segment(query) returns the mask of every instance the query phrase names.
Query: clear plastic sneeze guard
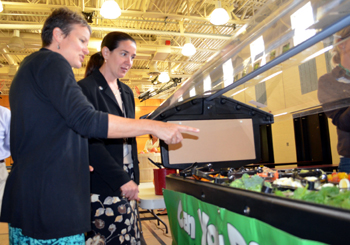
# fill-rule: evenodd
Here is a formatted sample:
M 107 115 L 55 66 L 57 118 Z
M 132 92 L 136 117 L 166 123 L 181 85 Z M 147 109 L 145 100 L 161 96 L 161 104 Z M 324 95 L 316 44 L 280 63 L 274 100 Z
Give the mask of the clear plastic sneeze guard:
M 269 1 L 255 16 L 249 23 L 238 30 L 236 34 L 223 50 L 219 53 L 178 89 L 158 108 L 147 117 L 153 119 L 177 103 L 196 97 L 205 96 L 208 101 L 223 95 L 272 114 L 276 117 L 283 115 L 293 115 L 325 110 L 331 110 L 349 105 L 346 98 L 326 99 L 318 98 L 319 80 L 323 75 L 332 72 L 332 51 L 343 42 L 334 43 L 337 39 L 336 33 L 345 28 L 350 22 L 350 1 L 341 0 L 325 1 L 316 0 L 312 1 Z M 344 42 L 350 35 L 350 31 L 348 37 L 341 37 Z

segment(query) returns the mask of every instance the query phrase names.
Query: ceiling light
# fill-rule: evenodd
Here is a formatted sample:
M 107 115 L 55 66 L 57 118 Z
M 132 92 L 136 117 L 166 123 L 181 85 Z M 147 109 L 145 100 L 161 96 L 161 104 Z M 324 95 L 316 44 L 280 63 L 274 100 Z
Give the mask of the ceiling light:
M 279 71 L 265 78 L 258 83 L 260 83 L 264 82 L 280 74 L 281 73 L 283 72 L 281 71 Z
M 118 18 L 121 14 L 121 10 L 118 4 L 118 3 L 113 0 L 108 0 L 104 2 L 100 10 L 100 15 L 107 19 L 114 19 Z
M 236 95 L 246 90 L 247 88 L 248 87 L 245 88 L 240 90 L 231 95 L 232 96 Z
M 157 65 L 157 61 L 152 61 L 149 65 L 149 72 L 147 74 L 150 76 L 157 76 L 161 73 L 158 70 Z
M 217 1 L 216 3 L 216 7 L 214 11 L 212 13 L 210 18 L 210 22 L 215 25 L 222 25 L 227 23 L 230 18 L 227 12 L 224 8 L 221 7 L 221 1 Z
M 1 0 L 0 1 L 0 12 L 4 11 L 3 10 L 3 6 Z
M 192 43 L 191 42 L 190 38 L 186 38 L 186 43 L 183 47 L 182 50 L 182 54 L 185 56 L 191 56 L 195 54 L 196 53 L 196 49 Z
M 20 31 L 18 30 L 14 30 L 13 35 L 10 39 L 8 44 L 7 45 L 8 48 L 12 51 L 18 51 L 24 49 L 24 42 L 20 37 Z
M 282 113 L 279 114 L 273 116 L 275 117 L 282 116 L 282 115 L 286 115 L 288 113 L 286 112 Z
M 318 51 L 310 56 L 304 59 L 301 63 L 304 63 L 324 53 L 332 49 L 333 49 L 333 45 L 330 45 L 330 46 Z
M 165 83 L 169 81 L 170 79 L 170 78 L 167 72 L 161 72 L 158 78 L 158 81 L 162 82 L 160 83 Z

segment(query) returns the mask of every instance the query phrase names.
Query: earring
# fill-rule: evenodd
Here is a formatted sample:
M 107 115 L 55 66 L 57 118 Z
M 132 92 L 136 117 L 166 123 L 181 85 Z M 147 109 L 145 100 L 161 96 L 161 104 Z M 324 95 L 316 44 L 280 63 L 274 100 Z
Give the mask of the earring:
M 57 46 L 57 49 L 60 49 L 59 43 Z

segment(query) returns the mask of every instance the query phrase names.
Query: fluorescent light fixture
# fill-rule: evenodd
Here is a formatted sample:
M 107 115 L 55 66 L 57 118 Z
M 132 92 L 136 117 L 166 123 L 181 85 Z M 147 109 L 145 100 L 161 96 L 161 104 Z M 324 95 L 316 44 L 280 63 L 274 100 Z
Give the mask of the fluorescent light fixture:
M 210 18 L 210 22 L 215 25 L 221 25 L 226 24 L 229 20 L 230 18 L 227 12 L 224 8 L 221 7 L 221 1 L 217 1 L 216 3 L 216 7 L 214 11 L 212 13 Z
M 209 91 L 213 88 L 211 88 L 212 83 L 211 85 L 211 80 L 210 76 L 206 76 L 208 77 L 204 78 L 203 83 L 203 88 L 205 92 L 208 91 Z
M 260 64 L 259 62 L 258 67 L 262 66 L 267 63 L 266 62 L 265 48 L 263 36 L 260 36 L 260 37 L 253 41 L 250 45 L 251 58 L 252 62 L 252 67 L 255 69 L 253 70 L 257 69 L 253 66 L 257 65 L 255 63 L 255 61 L 261 59 Z
M 275 117 L 285 115 L 288 113 L 286 112 L 282 113 L 279 114 L 273 116 Z
M 213 87 L 211 88 L 214 89 L 217 87 L 222 85 L 222 82 L 220 82 Z
M 244 89 L 238 91 L 231 95 L 232 96 L 236 95 L 246 90 L 248 88 L 244 88 Z
M 158 81 L 162 83 L 165 83 L 169 81 L 170 79 L 169 74 L 166 72 L 161 72 L 158 78 Z
M 189 93 L 191 98 L 192 97 L 196 96 L 196 91 L 194 86 L 190 91 Z
M 283 72 L 281 71 L 279 71 L 265 78 L 261 81 L 259 83 L 265 82 L 266 81 L 280 74 L 281 73 Z
M 224 87 L 226 87 L 233 83 L 234 77 L 234 71 L 231 58 L 230 60 L 229 58 L 223 65 L 223 71 Z
M 118 18 L 121 14 L 121 10 L 118 4 L 113 0 L 108 0 L 104 2 L 100 10 L 100 15 L 107 19 L 114 19 Z
M 294 46 L 296 46 L 304 41 L 308 39 L 316 34 L 316 30 L 308 30 L 307 28 L 314 24 L 315 23 L 314 18 L 313 10 L 310 2 L 308 2 L 294 13 L 290 16 L 291 21 L 291 25 L 294 32 L 295 33 L 293 37 Z
M 318 51 L 315 53 L 304 59 L 301 63 L 304 63 L 324 53 L 332 49 L 333 49 L 333 45 L 331 45 L 323 49 Z
M 240 28 L 239 29 L 234 35 L 234 38 L 238 36 L 244 32 L 245 32 L 248 26 L 246 23 L 245 25 L 244 25 Z

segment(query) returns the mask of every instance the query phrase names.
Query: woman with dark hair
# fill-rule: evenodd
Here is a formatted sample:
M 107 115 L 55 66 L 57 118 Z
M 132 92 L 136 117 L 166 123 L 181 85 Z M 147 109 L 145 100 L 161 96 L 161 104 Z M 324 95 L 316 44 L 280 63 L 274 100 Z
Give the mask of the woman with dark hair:
M 114 139 L 90 139 L 89 143 L 90 165 L 94 167 L 94 171 L 91 176 L 92 232 L 88 233 L 86 244 L 91 244 L 92 240 L 100 239 L 106 244 L 137 244 L 140 240 L 140 233 L 137 221 L 138 212 L 136 203 L 138 196 L 139 172 L 135 134 L 133 137 Z M 126 118 L 135 118 L 135 105 L 133 91 L 118 79 L 123 78 L 131 67 L 136 54 L 136 43 L 134 39 L 126 33 L 120 32 L 111 32 L 105 36 L 101 44 L 101 51 L 93 55 L 89 61 L 86 70 L 86 77 L 78 83 L 82 88 L 83 92 L 94 106 L 97 110 L 106 112 Z M 104 212 L 100 212 L 101 208 Z
M 25 58 L 21 64 L 12 82 L 9 95 L 11 111 L 10 143 L 11 153 L 14 163 L 6 183 L 0 221 L 9 223 L 9 239 L 11 245 L 36 244 L 51 244 L 80 245 L 85 244 L 84 233 L 91 229 L 90 220 L 89 159 L 87 138 L 125 138 L 135 134 L 135 125 L 144 125 L 137 133 L 141 134 L 156 133 L 168 143 L 175 143 L 182 139 L 181 131 L 186 130 L 195 130 L 191 128 L 181 128 L 173 124 L 144 120 L 140 122 L 97 111 L 93 107 L 88 101 L 75 81 L 72 67 L 80 68 L 85 57 L 88 53 L 88 42 L 90 38 L 91 30 L 83 16 L 66 8 L 61 8 L 53 11 L 44 24 L 42 31 L 43 48 Z
M 334 37 L 334 43 L 333 54 L 331 62 L 334 68 L 330 73 L 326 74 L 319 78 L 318 91 L 318 98 L 327 116 L 332 119 L 332 123 L 337 127 L 338 141 L 337 148 L 339 156 L 340 156 L 339 171 L 350 173 L 350 96 L 350 25 L 335 34 Z

